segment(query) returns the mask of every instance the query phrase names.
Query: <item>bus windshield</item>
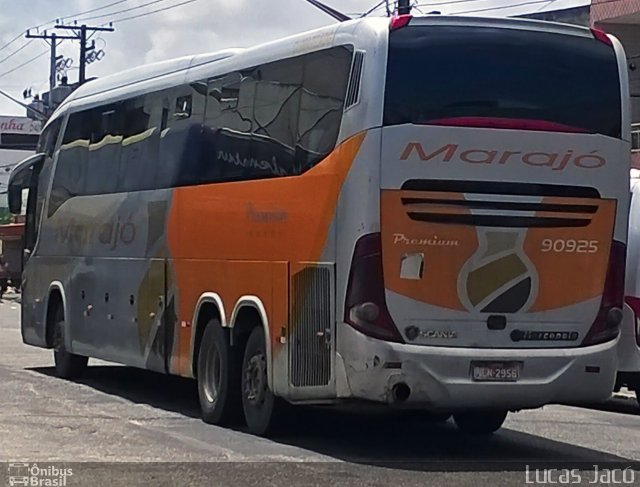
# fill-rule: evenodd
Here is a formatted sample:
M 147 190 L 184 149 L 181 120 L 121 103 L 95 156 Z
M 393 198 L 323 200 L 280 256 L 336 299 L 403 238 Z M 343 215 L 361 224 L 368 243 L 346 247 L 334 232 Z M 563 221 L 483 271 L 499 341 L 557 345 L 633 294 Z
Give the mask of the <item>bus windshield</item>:
M 391 32 L 385 101 L 384 125 L 416 124 L 455 125 L 543 130 L 565 132 L 597 133 L 617 138 L 621 137 L 621 107 L 619 73 L 613 47 L 593 38 L 536 31 L 487 27 L 463 26 L 410 26 Z

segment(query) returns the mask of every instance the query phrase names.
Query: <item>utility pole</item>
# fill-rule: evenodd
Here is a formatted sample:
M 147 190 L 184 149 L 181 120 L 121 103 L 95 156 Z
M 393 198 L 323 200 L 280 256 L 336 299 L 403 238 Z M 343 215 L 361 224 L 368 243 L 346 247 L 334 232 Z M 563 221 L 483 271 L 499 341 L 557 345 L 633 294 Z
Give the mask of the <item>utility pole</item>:
M 51 36 L 51 40 L 50 65 L 50 69 L 49 88 L 50 97 L 54 96 L 53 95 L 53 90 L 56 85 L 56 76 L 57 68 L 56 70 L 57 56 L 57 36 L 54 32 Z
M 391 10 L 389 2 L 389 0 L 385 0 L 386 11 L 387 17 L 390 17 L 391 15 Z
M 57 52 L 57 46 L 59 42 L 66 39 L 75 40 L 77 37 L 65 36 L 60 36 L 54 33 L 48 35 L 46 31 L 42 34 L 32 34 L 27 29 L 26 38 L 35 39 L 44 39 L 50 46 L 50 66 L 49 89 L 50 96 L 49 101 L 49 109 L 53 109 L 53 105 L 51 101 L 53 90 L 56 86 L 56 74 Z
M 411 13 L 411 0 L 398 0 L 398 15 L 406 15 Z
M 55 28 L 60 29 L 72 30 L 76 36 L 73 39 L 80 41 L 79 79 L 79 85 L 85 84 L 86 79 L 86 58 L 87 50 L 91 49 L 94 47 L 87 48 L 87 33 L 89 32 L 93 33 L 98 32 L 112 32 L 116 29 L 112 27 L 94 27 L 83 24 L 79 26 L 75 25 L 72 26 L 68 25 L 56 25 Z

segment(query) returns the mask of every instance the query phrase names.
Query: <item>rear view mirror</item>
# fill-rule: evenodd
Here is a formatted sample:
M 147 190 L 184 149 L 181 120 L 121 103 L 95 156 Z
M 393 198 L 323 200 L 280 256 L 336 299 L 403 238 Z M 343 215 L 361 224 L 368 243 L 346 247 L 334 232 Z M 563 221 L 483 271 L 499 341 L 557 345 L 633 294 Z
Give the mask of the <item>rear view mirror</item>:
M 45 153 L 38 153 L 22 161 L 15 166 L 10 175 L 8 189 L 8 203 L 10 212 L 14 214 L 21 214 L 22 204 L 22 189 L 29 188 L 32 182 L 33 167 L 44 162 Z

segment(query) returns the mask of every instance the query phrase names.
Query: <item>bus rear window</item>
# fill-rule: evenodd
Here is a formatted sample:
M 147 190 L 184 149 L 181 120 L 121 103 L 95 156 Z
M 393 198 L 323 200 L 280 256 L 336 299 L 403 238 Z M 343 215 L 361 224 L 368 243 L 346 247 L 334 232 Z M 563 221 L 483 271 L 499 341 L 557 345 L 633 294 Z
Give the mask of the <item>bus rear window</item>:
M 575 132 L 598 133 L 617 138 L 621 137 L 621 91 L 615 54 L 612 47 L 592 38 L 533 31 L 487 27 L 455 26 L 410 26 L 391 32 L 385 100 L 384 125 L 415 124 L 460 125 L 548 130 Z

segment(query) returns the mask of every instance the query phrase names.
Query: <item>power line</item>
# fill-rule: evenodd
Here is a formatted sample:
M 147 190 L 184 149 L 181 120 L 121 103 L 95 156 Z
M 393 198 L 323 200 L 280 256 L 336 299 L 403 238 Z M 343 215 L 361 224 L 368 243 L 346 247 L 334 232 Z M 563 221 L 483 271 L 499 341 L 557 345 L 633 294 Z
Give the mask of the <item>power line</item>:
M 476 2 L 485 2 L 488 0 L 446 0 L 448 1 L 443 1 L 423 3 L 419 3 L 415 6 L 422 7 L 426 7 L 443 6 L 459 4 L 464 4 Z M 509 6 L 497 7 L 494 8 L 509 8 Z M 555 0 L 545 0 L 548 2 L 551 2 Z
M 118 0 L 103 6 L 95 8 L 67 16 L 73 18 L 92 13 L 120 4 L 124 3 L 131 0 Z
M 123 22 L 140 18 L 157 13 L 169 10 L 198 1 L 199 0 L 187 0 L 182 2 L 172 5 L 151 11 L 136 15 L 122 18 L 113 20 L 113 23 Z
M 381 7 L 385 4 L 387 0 L 383 0 L 381 1 L 373 7 L 364 13 L 360 15 L 360 18 L 366 17 Z
M 480 1 L 487 1 L 485 0 L 450 0 L 446 1 L 436 2 L 423 3 L 419 3 L 415 6 L 420 7 L 429 7 L 442 6 L 458 4 L 463 3 L 470 3 Z
M 169 0 L 154 0 L 149 2 L 133 7 L 103 14 L 87 17 L 77 19 L 78 22 L 92 20 L 117 15 L 131 11 L 137 10 L 148 6 L 168 1 Z
M 306 0 L 306 2 L 310 4 L 336 20 L 340 22 L 351 20 L 351 18 L 343 13 L 329 6 L 318 0 Z
M 39 29 L 46 26 L 55 24 L 58 20 L 62 19 L 66 19 L 73 20 L 77 17 L 83 15 L 96 12 L 120 4 L 127 2 L 132 0 L 118 0 L 105 5 L 73 14 L 61 17 L 57 19 L 53 19 L 41 24 L 30 27 L 24 30 L 2 46 L 0 46 L 0 52 L 17 41 L 21 39 L 26 32 L 31 29 Z
M 543 9 L 547 7 L 551 7 L 552 5 L 558 1 L 559 0 L 550 0 L 549 4 L 547 5 L 543 5 L 539 8 L 537 9 L 535 13 L 539 12 Z
M 452 12 L 451 15 L 459 15 L 473 13 L 477 13 L 491 11 L 507 9 L 512 8 L 523 6 L 540 4 L 545 3 L 549 3 L 553 0 L 529 0 L 531 1 L 523 2 L 506 6 L 494 7 L 490 7 L 471 10 L 462 11 L 456 12 Z
M 2 46 L 0 47 L 0 51 L 1 51 L 8 47 L 18 40 L 21 39 L 25 31 L 23 31 L 15 37 Z
M 47 25 L 56 23 L 60 20 L 68 19 L 73 20 L 78 17 L 84 15 L 96 12 L 102 10 L 130 1 L 131 0 L 118 0 L 108 4 L 88 10 L 53 19 L 45 23 L 30 28 L 37 29 L 43 27 Z
M 12 57 L 30 45 L 33 41 L 34 40 L 30 40 L 27 42 L 19 48 L 4 58 L 0 60 L 0 64 L 4 62 Z
M 520 6 L 540 4 L 549 4 L 547 5 L 543 5 L 538 11 L 554 3 L 559 0 L 539 0 L 533 1 L 531 1 L 509 5 L 489 7 L 485 8 L 470 10 L 459 12 L 452 12 L 451 15 L 455 15 L 469 13 L 507 9 Z M 418 3 L 415 7 L 425 7 L 446 6 L 460 4 L 464 4 L 476 2 L 486 1 L 488 0 L 449 0 L 445 1 Z M 621 0 L 602 0 L 598 5 L 613 3 L 619 2 Z
M 94 8 L 73 14 L 66 17 L 75 17 L 92 13 L 130 1 L 131 0 L 117 0 L 102 6 Z M 12 45 L 17 41 L 22 38 L 24 34 L 28 34 L 28 29 L 21 32 L 2 46 L 0 46 L 0 51 L 1 51 Z M 16 50 L 1 60 L 0 63 L 4 62 L 20 52 L 34 41 L 31 39 Z M 0 75 L 0 77 L 7 75 L 37 59 L 43 55 L 41 54 L 5 73 Z M 53 24 L 60 19 L 53 19 L 49 21 L 30 28 L 31 29 L 39 29 L 48 25 Z
M 36 60 L 47 54 L 48 54 L 49 50 L 47 49 L 36 56 L 32 58 L 18 66 L 12 69 L 1 74 L 0 73 L 0 78 L 1 78 L 18 70 Z

